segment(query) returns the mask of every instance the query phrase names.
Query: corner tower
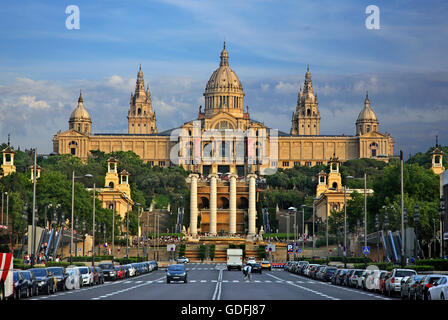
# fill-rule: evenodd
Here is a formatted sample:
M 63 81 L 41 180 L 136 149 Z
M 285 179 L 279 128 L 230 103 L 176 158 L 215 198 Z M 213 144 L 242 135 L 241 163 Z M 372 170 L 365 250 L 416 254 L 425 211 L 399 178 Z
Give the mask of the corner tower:
M 291 129 L 290 133 L 294 135 L 319 135 L 320 118 L 320 114 L 318 109 L 318 105 L 317 94 L 314 94 L 309 66 L 307 66 L 307 71 L 305 76 L 304 89 L 300 88 L 299 91 L 296 109 L 296 111 L 292 116 L 292 120 Z
M 149 87 L 145 90 L 143 75 L 143 73 L 140 66 L 138 71 L 135 90 L 134 94 L 131 94 L 130 103 L 130 107 L 128 113 L 128 134 L 150 134 L 157 133 L 156 118 L 155 114 L 152 109 L 152 106 L 150 94 Z

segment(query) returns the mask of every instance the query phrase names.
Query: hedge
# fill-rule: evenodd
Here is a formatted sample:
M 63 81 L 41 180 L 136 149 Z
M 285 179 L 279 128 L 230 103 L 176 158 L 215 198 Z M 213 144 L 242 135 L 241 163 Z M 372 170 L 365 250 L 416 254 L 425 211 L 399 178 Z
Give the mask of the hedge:
M 360 257 L 347 257 L 347 263 L 364 263 L 365 259 L 367 259 L 367 262 L 370 263 L 372 262 L 371 258 L 367 257 L 368 258 Z M 344 262 L 344 257 L 339 257 L 339 256 L 337 257 L 329 257 L 330 262 L 331 261 Z
M 417 260 L 416 263 L 417 266 L 421 265 L 426 266 L 432 266 L 435 268 L 432 270 L 444 271 L 448 271 L 448 260 L 442 259 L 420 259 L 422 260 Z
M 139 257 L 135 257 L 123 258 L 115 258 L 114 260 L 115 262 L 119 262 L 122 265 L 130 263 L 133 263 L 146 261 L 146 258 L 143 256 Z
M 209 256 L 212 261 L 213 261 L 213 260 L 215 256 L 215 250 L 216 248 L 215 244 L 211 244 L 209 247 Z
M 72 256 L 72 261 L 77 262 L 88 262 L 92 261 L 92 257 L 90 256 Z M 108 260 L 112 261 L 112 256 L 108 255 L 95 255 L 95 261 L 97 262 L 101 261 Z M 68 256 L 67 258 L 63 258 L 68 260 L 69 258 Z
M 416 265 L 412 266 L 406 266 L 405 269 L 412 269 L 418 272 L 427 271 L 434 271 L 435 269 L 435 267 L 431 265 Z
M 376 266 L 381 270 L 385 270 L 389 271 L 389 269 L 392 269 L 396 267 L 396 266 L 393 265 L 393 263 L 388 262 L 374 263 L 370 263 L 372 262 L 368 263 L 367 262 L 367 266 Z M 358 264 L 354 264 L 354 268 L 357 269 L 365 269 L 365 264 L 363 263 L 356 263 Z

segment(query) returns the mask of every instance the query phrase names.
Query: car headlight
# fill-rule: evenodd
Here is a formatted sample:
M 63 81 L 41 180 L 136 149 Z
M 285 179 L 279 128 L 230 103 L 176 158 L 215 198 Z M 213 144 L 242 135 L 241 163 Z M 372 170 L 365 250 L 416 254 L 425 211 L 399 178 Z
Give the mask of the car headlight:
M 111 271 L 110 274 L 111 275 L 115 275 L 115 271 Z
M 45 281 L 41 281 L 40 284 L 43 285 L 45 284 Z

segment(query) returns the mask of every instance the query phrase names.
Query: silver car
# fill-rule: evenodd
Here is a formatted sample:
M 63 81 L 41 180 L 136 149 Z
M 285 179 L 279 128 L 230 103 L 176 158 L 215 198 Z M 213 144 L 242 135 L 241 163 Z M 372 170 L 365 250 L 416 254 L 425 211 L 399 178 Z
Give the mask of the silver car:
M 400 293 L 401 289 L 401 281 L 403 277 L 417 275 L 417 271 L 410 269 L 393 269 L 389 278 L 386 280 L 385 285 L 385 289 L 387 296 L 391 296 L 396 293 Z

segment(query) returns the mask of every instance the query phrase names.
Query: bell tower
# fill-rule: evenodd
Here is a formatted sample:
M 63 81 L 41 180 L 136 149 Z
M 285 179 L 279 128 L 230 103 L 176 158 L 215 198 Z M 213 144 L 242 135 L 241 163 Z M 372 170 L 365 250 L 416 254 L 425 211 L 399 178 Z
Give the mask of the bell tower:
M 290 133 L 294 135 L 319 135 L 320 115 L 318 108 L 317 94 L 314 93 L 309 66 L 307 66 L 307 71 L 305 77 L 304 87 L 302 92 L 302 88 L 299 89 L 296 111 L 292 116 L 292 120 L 291 129 Z
M 150 94 L 149 87 L 145 90 L 143 75 L 140 64 L 139 70 L 137 76 L 136 85 L 134 94 L 131 93 L 130 103 L 130 107 L 128 113 L 128 134 L 152 134 L 158 132 L 156 124 L 156 116 L 152 109 L 151 95 Z
M 438 175 L 442 174 L 445 170 L 444 166 L 443 165 L 443 151 L 440 150 L 437 142 L 436 141 L 436 145 L 435 149 L 431 152 L 432 161 L 431 170 L 437 175 Z

